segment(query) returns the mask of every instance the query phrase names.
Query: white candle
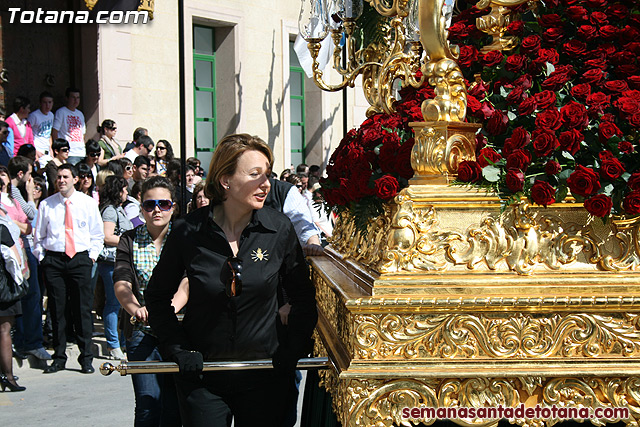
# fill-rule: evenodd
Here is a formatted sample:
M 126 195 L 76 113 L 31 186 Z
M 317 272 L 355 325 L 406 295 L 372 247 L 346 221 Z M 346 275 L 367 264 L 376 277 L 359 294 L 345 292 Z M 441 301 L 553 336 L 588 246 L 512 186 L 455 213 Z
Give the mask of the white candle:
M 352 0 L 345 0 L 345 14 L 347 18 L 353 18 L 353 7 Z

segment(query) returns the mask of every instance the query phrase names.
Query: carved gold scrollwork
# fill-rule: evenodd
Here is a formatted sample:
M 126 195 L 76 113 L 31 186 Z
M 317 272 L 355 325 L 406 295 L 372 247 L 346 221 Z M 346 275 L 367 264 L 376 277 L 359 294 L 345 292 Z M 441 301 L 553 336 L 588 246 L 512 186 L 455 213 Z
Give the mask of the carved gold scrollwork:
M 391 0 L 391 5 L 388 5 L 389 2 L 385 0 L 367 0 L 371 6 L 375 8 L 377 12 L 381 15 L 390 17 L 393 16 L 400 16 L 402 17 L 408 15 L 407 6 L 410 0 Z
M 416 133 L 416 141 L 411 154 L 411 165 L 415 172 L 415 177 L 421 177 L 433 175 L 452 175 L 457 173 L 459 163 L 464 160 L 475 160 L 475 140 L 473 140 L 476 126 L 467 124 L 461 129 L 455 126 L 434 122 L 425 126 L 417 125 L 414 129 Z
M 522 389 L 519 381 L 511 378 L 431 379 L 409 379 L 391 380 L 375 379 L 359 380 L 355 379 L 339 380 L 334 397 L 334 408 L 341 408 L 342 425 L 351 427 L 360 426 L 390 427 L 395 426 L 411 426 L 422 422 L 427 425 L 433 424 L 434 420 L 427 418 L 403 418 L 402 413 L 403 408 L 448 408 L 455 407 L 496 408 L 500 405 L 504 408 L 515 408 L 520 406 L 533 407 L 538 404 L 543 408 L 550 408 L 553 404 L 559 410 L 563 408 L 589 408 L 593 415 L 595 409 L 604 410 L 600 418 L 588 418 L 594 425 L 603 425 L 607 422 L 625 421 L 629 425 L 637 427 L 640 411 L 638 396 L 640 391 L 640 377 L 588 378 L 561 377 L 548 379 L 538 378 L 531 394 Z M 534 427 L 552 426 L 564 419 L 550 417 L 537 419 L 509 418 L 510 422 L 521 426 Z M 499 420 L 486 418 L 453 418 L 452 422 L 465 427 L 489 427 L 497 425 Z M 630 418 L 621 418 L 621 409 L 629 412 Z
M 614 234 L 619 251 L 619 255 L 615 256 L 611 255 L 608 251 L 603 251 L 598 260 L 599 267 L 606 271 L 635 270 L 640 266 L 640 216 L 628 219 L 612 220 L 612 226 L 614 230 Z
M 389 359 L 411 360 L 428 358 L 445 359 L 467 359 L 480 358 L 503 359 L 519 359 L 561 357 L 595 358 L 605 356 L 637 357 L 640 353 L 640 332 L 635 315 L 607 315 L 580 313 L 567 314 L 516 314 L 495 315 L 457 314 L 362 314 L 355 317 L 355 358 L 380 360 Z
M 424 64 L 422 70 L 428 81 L 435 90 L 435 98 L 423 101 L 422 107 L 422 113 L 425 121 L 463 122 L 466 116 L 467 93 L 462 72 L 455 60 L 448 58 L 444 58 L 438 61 L 432 61 Z

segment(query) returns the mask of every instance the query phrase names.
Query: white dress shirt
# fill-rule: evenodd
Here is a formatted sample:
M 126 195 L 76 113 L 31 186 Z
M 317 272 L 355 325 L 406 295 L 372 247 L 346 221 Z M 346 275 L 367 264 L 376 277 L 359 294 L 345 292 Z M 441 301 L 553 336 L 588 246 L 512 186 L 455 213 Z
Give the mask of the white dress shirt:
M 303 246 L 307 244 L 308 239 L 314 235 L 320 236 L 320 232 L 313 221 L 311 212 L 308 207 L 307 200 L 302 195 L 296 186 L 292 186 L 287 195 L 283 207 L 283 213 L 289 218 L 293 225 L 297 236 L 301 245 Z
M 104 232 L 103 223 L 98 206 L 92 198 L 78 191 L 74 191 L 69 198 L 71 205 L 72 212 L 75 249 L 77 252 L 88 251 L 90 258 L 95 261 L 102 250 L 104 241 Z M 59 192 L 41 201 L 34 233 L 34 243 L 33 254 L 41 261 L 44 257 L 46 251 L 65 252 L 65 199 Z

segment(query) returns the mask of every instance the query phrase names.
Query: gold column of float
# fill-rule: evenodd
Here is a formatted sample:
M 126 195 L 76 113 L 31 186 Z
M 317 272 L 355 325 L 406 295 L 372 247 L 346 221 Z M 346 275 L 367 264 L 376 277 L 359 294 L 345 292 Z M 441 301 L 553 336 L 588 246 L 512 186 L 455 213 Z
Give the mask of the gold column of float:
M 466 90 L 457 59 L 457 49 L 448 44 L 441 0 L 419 0 L 420 34 L 426 57 L 421 67 L 424 77 L 435 89 L 436 97 L 422 104 L 424 122 L 411 124 L 417 136 L 411 159 L 415 174 L 408 187 L 385 207 L 385 213 L 371 221 L 366 233 L 359 232 L 347 214 L 340 217 L 325 257 L 311 257 L 320 313 L 315 353 L 329 356 L 335 369 L 320 373 L 325 387 L 332 393 L 334 409 L 343 426 L 372 426 L 413 425 L 401 417 L 403 407 L 551 405 L 598 408 L 626 407 L 631 411 L 626 423 L 635 426 L 640 418 L 640 220 L 635 219 L 612 221 L 608 226 L 591 219 L 579 203 L 563 203 L 542 209 L 523 202 L 503 209 L 497 197 L 475 189 L 448 186 L 462 160 L 475 158 L 475 125 L 464 122 L 466 111 Z M 483 1 L 478 8 L 491 8 L 489 15 L 479 18 L 479 27 L 494 36 L 494 46 L 509 47 L 515 40 L 503 37 L 508 18 L 503 7 L 524 3 L 520 0 Z M 406 14 L 407 1 L 368 0 L 385 17 Z M 415 86 L 421 85 L 404 74 L 412 67 L 396 65 L 385 78 L 369 86 L 388 96 L 380 87 L 398 77 Z M 529 420 L 516 418 L 508 421 L 522 426 L 554 425 L 559 419 Z M 468 426 L 494 426 L 498 420 L 455 419 L 456 424 Z M 373 102 L 370 112 L 384 111 L 389 99 Z M 593 422 L 618 422 L 614 416 Z M 395 62 L 410 61 L 397 54 Z

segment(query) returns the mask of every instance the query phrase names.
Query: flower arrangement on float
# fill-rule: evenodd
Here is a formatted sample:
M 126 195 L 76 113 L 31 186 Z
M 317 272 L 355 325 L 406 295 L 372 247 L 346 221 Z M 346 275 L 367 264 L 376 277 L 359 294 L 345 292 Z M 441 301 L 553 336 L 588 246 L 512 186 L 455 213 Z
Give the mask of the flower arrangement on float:
M 487 13 L 472 6 L 455 16 L 449 31 L 449 41 L 460 46 L 459 64 L 465 76 L 469 90 L 467 120 L 483 124 L 477 136 L 476 160 L 460 163 L 457 183 L 489 188 L 507 204 L 526 198 L 543 207 L 563 201 L 570 193 L 592 215 L 605 219 L 612 214 L 640 215 L 640 157 L 638 151 L 640 132 L 640 4 L 631 0 L 545 0 L 537 2 L 532 10 L 526 4 L 512 9 L 522 17 L 510 23 L 506 33 L 521 40 L 513 50 L 480 52 L 493 39 L 477 29 L 474 19 Z M 326 203 L 341 210 L 348 209 L 355 219 L 360 215 L 370 218 L 382 212 L 382 204 L 407 185 L 411 176 L 410 151 L 414 140 L 408 121 L 422 121 L 420 105 L 423 100 L 434 96 L 430 87 L 418 89 L 405 88 L 394 115 L 375 115 L 347 134 L 331 158 L 322 188 Z

